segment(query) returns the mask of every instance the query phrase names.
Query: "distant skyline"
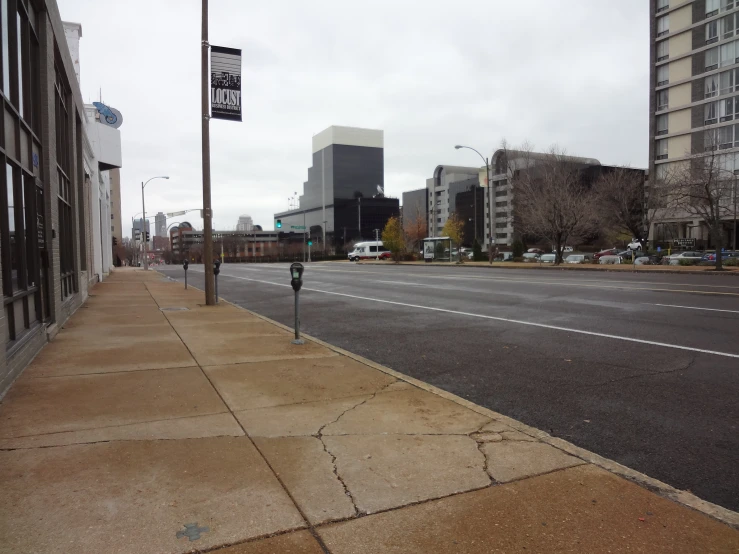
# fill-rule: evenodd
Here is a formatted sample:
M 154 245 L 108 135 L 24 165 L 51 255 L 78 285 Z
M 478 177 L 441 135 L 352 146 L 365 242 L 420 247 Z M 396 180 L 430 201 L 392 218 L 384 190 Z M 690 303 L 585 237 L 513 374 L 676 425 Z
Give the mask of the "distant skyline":
M 211 121 L 214 228 L 230 229 L 245 211 L 264 229 L 272 228 L 272 213 L 288 210 L 288 198 L 301 191 L 311 162 L 311 137 L 332 124 L 382 129 L 385 134 L 385 189 L 388 196 L 401 197 L 403 191 L 422 188 L 437 164 L 473 166 L 480 162 L 472 152 L 454 151 L 454 144 L 468 144 L 488 156 L 506 139 L 514 145 L 527 140 L 540 149 L 555 143 L 574 155 L 596 158 L 607 164 L 646 167 L 648 131 L 648 4 L 640 0 L 569 0 L 555 4 L 544 0 L 509 3 L 463 0 L 454 3 L 320 0 L 310 3 L 247 3 L 237 0 L 221 0 L 210 5 L 210 43 L 242 49 L 243 123 Z M 102 10 L 93 0 L 58 0 L 62 19 L 81 23 L 80 60 L 82 93 L 86 102 L 101 99 L 123 113 L 121 182 L 123 222 L 141 210 L 140 182 L 154 175 L 171 175 L 168 181 L 153 181 L 146 189 L 147 213 L 178 211 L 202 206 L 200 124 L 200 3 L 167 1 L 114 3 Z M 197 212 L 166 222 L 187 221 L 202 228 Z

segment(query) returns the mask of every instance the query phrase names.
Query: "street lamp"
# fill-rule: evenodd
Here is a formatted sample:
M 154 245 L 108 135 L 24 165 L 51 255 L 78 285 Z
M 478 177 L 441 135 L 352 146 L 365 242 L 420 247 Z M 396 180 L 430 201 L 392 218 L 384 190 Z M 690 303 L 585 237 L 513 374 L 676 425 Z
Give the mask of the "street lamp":
M 151 178 L 145 182 L 142 182 L 142 220 L 146 221 L 145 203 L 144 190 L 146 185 L 151 181 L 155 179 L 169 179 L 169 176 L 157 176 Z M 147 251 L 148 241 L 146 240 L 146 236 L 145 223 L 143 223 L 144 228 L 143 232 L 144 236 L 144 269 L 148 271 L 148 256 Z
M 455 145 L 455 149 L 469 149 L 477 153 L 485 163 L 486 169 L 488 196 L 489 222 L 489 243 L 488 247 L 489 251 L 489 259 L 492 264 L 493 252 L 493 218 L 492 195 L 492 176 L 490 173 L 490 167 L 489 160 L 483 156 L 480 152 L 473 148 L 468 146 L 459 145 Z M 476 197 L 476 193 L 475 191 L 474 214 L 475 240 L 477 240 L 477 218 Z

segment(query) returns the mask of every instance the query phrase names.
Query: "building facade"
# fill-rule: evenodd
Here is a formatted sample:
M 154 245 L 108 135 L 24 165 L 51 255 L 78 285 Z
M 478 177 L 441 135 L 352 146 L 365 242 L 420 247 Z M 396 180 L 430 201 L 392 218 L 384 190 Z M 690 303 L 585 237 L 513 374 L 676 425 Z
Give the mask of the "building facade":
M 402 193 L 402 218 L 404 230 L 415 235 L 419 226 L 417 222 L 422 221 L 424 228 L 428 229 L 429 191 L 427 188 L 413 190 Z
M 251 231 L 253 227 L 253 220 L 251 216 L 244 214 L 239 217 L 238 222 L 236 228 L 237 231 Z
M 113 247 L 113 264 L 120 267 L 125 257 L 125 248 L 123 248 L 123 230 L 121 199 L 121 191 L 120 168 L 115 168 L 109 171 L 110 181 L 110 202 L 111 228 Z
M 155 237 L 166 237 L 167 235 L 166 231 L 167 225 L 167 218 L 165 214 L 159 211 L 155 216 Z
M 85 128 L 85 110 L 57 4 L 53 0 L 39 1 L 17 0 L 0 3 L 0 67 L 0 102 L 3 106 L 4 132 L 0 134 L 0 154 L 6 170 L 0 173 L 0 272 L 5 306 L 0 321 L 0 331 L 5 340 L 5 353 L 0 358 L 0 396 L 33 357 L 86 298 L 94 269 L 90 245 L 95 242 L 90 214 L 93 183 L 82 161 L 90 145 Z
M 428 233 L 430 237 L 441 236 L 443 228 L 448 218 L 456 209 L 456 194 L 464 191 L 465 187 L 469 188 L 470 178 L 479 181 L 479 168 L 474 167 L 446 166 L 440 165 L 435 168 L 432 178 L 427 179 L 426 184 L 428 192 Z
M 669 192 L 669 177 L 679 166 L 694 158 L 719 152 L 718 166 L 732 179 L 739 172 L 739 2 L 733 0 L 650 0 L 649 168 L 650 182 L 658 186 L 664 182 Z M 694 238 L 705 246 L 710 246 L 709 231 L 702 221 L 685 213 L 658 212 L 652 233 L 654 239 Z M 724 231 L 728 237 L 733 230 L 732 211 L 727 209 L 727 219 Z M 733 195 L 737 195 L 736 180 Z
M 305 232 L 315 240 L 329 248 L 335 247 L 357 239 L 369 239 L 374 236 L 374 228 L 383 229 L 388 218 L 399 213 L 399 199 L 384 197 L 384 131 L 347 127 L 333 126 L 312 137 L 312 166 L 308 171 L 308 179 L 304 184 L 304 192 L 299 198 L 299 208 L 274 215 L 275 222 L 280 218 L 284 232 L 305 227 Z

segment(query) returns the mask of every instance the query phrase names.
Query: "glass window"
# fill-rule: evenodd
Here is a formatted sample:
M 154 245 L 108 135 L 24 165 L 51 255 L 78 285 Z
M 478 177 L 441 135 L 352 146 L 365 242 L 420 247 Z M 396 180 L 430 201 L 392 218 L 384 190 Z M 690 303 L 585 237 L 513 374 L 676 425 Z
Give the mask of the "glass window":
M 8 14 L 8 0 L 0 0 L 0 16 L 2 19 L 0 32 L 2 36 L 2 58 L 3 78 L 2 89 L 6 97 L 10 97 L 10 58 L 9 37 Z
M 669 8 L 669 0 L 657 0 L 656 9 L 657 12 L 662 11 Z
M 669 88 L 661 91 L 657 92 L 657 110 L 667 109 L 669 102 Z
M 719 75 L 714 74 L 705 78 L 705 88 L 704 93 L 706 98 L 712 97 L 718 95 L 719 85 Z M 722 77 L 725 74 L 721 74 Z
M 705 150 L 716 150 L 718 143 L 718 129 L 710 129 L 704 132 L 704 144 Z
M 661 61 L 669 58 L 669 40 L 663 40 L 657 44 L 657 61 Z
M 658 115 L 656 120 L 657 124 L 657 135 L 668 134 L 668 114 Z
M 22 21 L 21 15 L 17 13 L 16 23 L 17 27 L 17 46 L 18 90 L 18 108 L 21 118 L 24 114 L 24 110 L 23 71 L 23 61 L 22 57 L 23 47 L 22 40 L 23 36 Z
M 667 165 L 669 164 L 660 164 L 655 166 L 657 180 L 663 180 L 666 178 L 667 172 Z
M 724 66 L 731 65 L 735 63 L 735 42 L 729 42 L 731 43 L 724 44 L 720 46 L 720 66 Z
M 669 64 L 665 64 L 657 68 L 657 86 L 661 86 L 669 83 Z
M 720 20 L 720 31 L 721 37 L 725 39 L 734 36 L 735 28 L 735 14 L 731 14 L 731 15 L 724 17 Z M 708 40 L 708 34 L 707 36 L 707 42 Z
M 735 0 L 721 0 L 721 11 L 723 12 L 733 8 L 735 4 Z
M 734 114 L 734 97 L 721 100 L 719 104 L 719 118 L 721 122 L 733 120 Z
M 669 15 L 665 15 L 657 19 L 657 36 L 661 36 L 665 34 L 669 33 Z
M 707 124 L 716 123 L 718 120 L 718 102 L 711 102 L 706 104 L 705 105 L 705 123 Z
M 705 31 L 706 39 L 706 43 L 714 42 L 718 41 L 719 29 L 718 30 L 719 24 L 719 20 L 714 20 L 707 23 Z
M 661 139 L 656 141 L 656 160 L 666 159 L 668 155 L 668 143 L 667 139 Z
M 718 12 L 719 8 L 720 0 L 706 0 L 706 15 L 710 15 L 714 13 L 714 12 Z
M 705 51 L 705 70 L 714 69 L 718 66 L 719 55 L 719 51 L 718 47 L 715 47 Z
M 733 92 L 734 88 L 735 78 L 735 69 L 730 71 L 722 72 L 720 75 L 719 85 L 720 83 L 720 94 L 725 94 Z
M 18 254 L 18 239 L 16 231 L 15 210 L 15 198 L 13 182 L 13 169 L 11 165 L 6 164 L 6 182 L 8 215 L 8 222 L 10 257 L 10 271 L 11 275 L 10 288 L 6 290 L 6 294 L 11 295 L 14 291 L 18 290 L 18 271 L 19 267 Z
M 718 139 L 719 144 L 719 148 L 728 148 L 733 147 L 733 134 L 734 126 L 730 125 L 719 128 Z

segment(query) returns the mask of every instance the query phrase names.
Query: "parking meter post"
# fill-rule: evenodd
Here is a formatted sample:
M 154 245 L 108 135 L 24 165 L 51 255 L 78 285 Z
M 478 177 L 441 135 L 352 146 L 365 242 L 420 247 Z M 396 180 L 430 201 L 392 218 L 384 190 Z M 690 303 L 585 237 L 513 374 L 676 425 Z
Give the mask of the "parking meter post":
M 185 289 L 186 291 L 188 287 L 187 274 L 189 263 L 189 261 L 188 260 L 184 260 L 183 263 L 183 267 L 185 274 Z
M 215 301 L 217 305 L 219 301 L 218 288 L 218 276 L 220 272 L 220 268 L 221 262 L 220 260 L 215 260 L 214 263 L 214 272 L 215 294 Z
M 300 326 L 299 303 L 299 292 L 302 286 L 302 276 L 304 269 L 303 265 L 299 263 L 294 263 L 290 265 L 291 285 L 295 293 L 295 309 L 294 307 L 295 324 L 294 329 L 295 337 L 291 344 L 301 345 L 305 343 L 300 337 Z

